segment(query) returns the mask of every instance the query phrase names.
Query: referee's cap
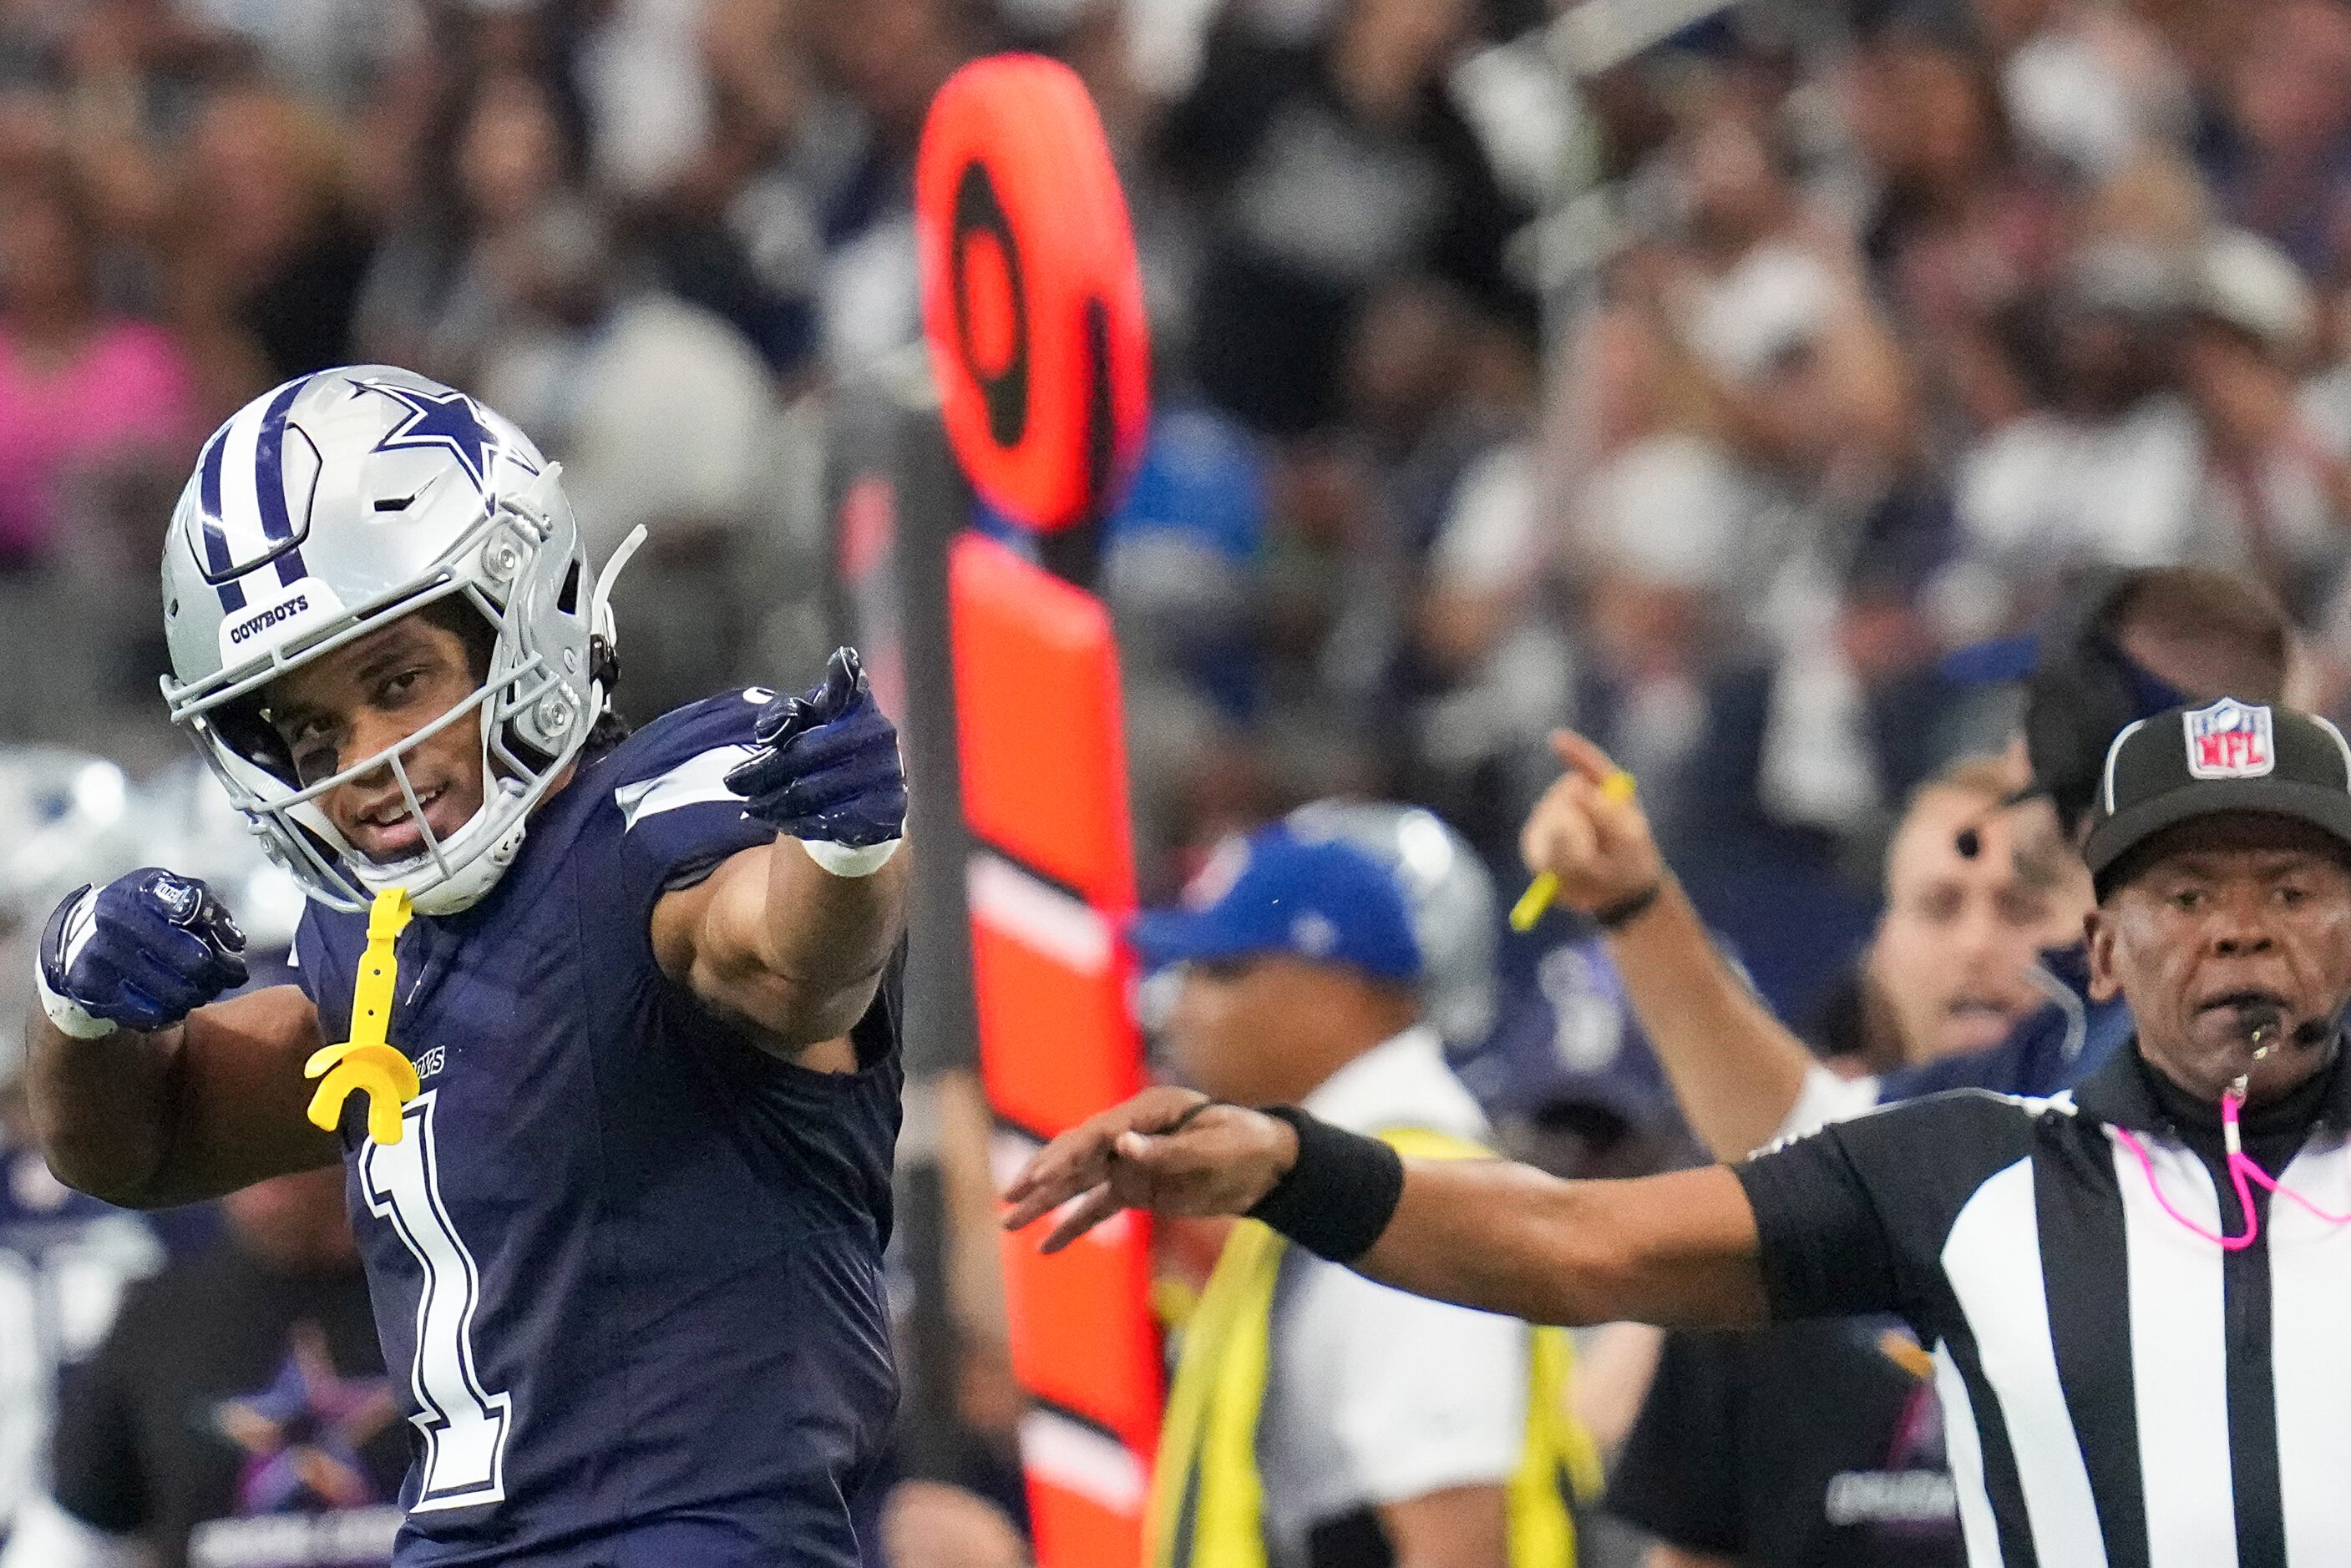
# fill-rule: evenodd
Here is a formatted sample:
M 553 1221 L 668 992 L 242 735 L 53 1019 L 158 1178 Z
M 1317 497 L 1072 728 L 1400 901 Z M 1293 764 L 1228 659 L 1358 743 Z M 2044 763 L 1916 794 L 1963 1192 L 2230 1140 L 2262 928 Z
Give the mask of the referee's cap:
M 2294 710 L 2224 698 L 2203 707 L 2176 709 L 2134 723 L 2118 733 L 2108 751 L 2083 852 L 2101 899 L 2110 892 L 2133 853 L 2170 827 L 2197 818 L 2221 814 L 2261 814 L 2303 822 L 2326 834 L 2351 853 L 2351 747 L 2332 722 Z
M 1284 824 L 1223 845 L 1186 892 L 1186 907 L 1144 913 L 1128 929 L 1136 953 L 1152 968 L 1284 953 L 1318 962 L 1350 966 L 1382 980 L 1413 985 L 1421 975 L 1422 956 L 1398 879 L 1372 853 L 1344 839 L 1302 837 Z

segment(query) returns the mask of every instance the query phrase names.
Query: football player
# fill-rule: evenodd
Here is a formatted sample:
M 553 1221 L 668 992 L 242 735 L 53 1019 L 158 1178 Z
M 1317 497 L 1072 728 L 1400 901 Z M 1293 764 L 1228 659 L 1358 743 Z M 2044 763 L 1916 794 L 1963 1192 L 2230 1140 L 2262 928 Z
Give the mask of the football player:
M 56 1172 L 81 1189 L 128 1206 L 168 1205 L 341 1160 L 387 1362 L 406 1385 L 415 1438 L 396 1563 L 615 1567 L 857 1563 L 849 1508 L 881 1446 L 895 1400 L 881 1272 L 900 1089 L 894 970 L 902 923 L 905 789 L 894 733 L 845 649 L 806 696 L 739 690 L 678 710 L 627 735 L 608 705 L 617 670 L 603 575 L 587 562 L 556 472 L 516 427 L 457 390 L 385 367 L 309 375 L 252 402 L 210 439 L 173 514 L 162 561 L 171 709 L 261 836 L 312 898 L 295 944 L 298 982 L 215 1002 L 246 969 L 233 915 L 204 883 L 153 867 L 64 899 L 42 938 L 30 1074 L 37 1132 Z M 352 1033 L 354 994 L 376 894 L 402 888 L 417 914 L 395 941 L 389 1040 L 413 1065 L 420 1091 L 397 1106 L 399 1138 L 371 1134 L 371 1096 L 351 1095 L 332 1133 L 307 1120 L 306 1060 Z

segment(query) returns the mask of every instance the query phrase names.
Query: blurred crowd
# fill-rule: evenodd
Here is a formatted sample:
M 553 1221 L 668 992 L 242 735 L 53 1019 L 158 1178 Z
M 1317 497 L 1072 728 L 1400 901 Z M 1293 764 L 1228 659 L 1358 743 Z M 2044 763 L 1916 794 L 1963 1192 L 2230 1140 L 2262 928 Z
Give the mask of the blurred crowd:
M 1146 897 L 1171 897 L 1224 837 L 1319 797 L 1381 797 L 1431 807 L 1507 882 L 1520 821 L 1558 769 L 1545 737 L 1573 725 L 1628 766 L 1667 857 L 1767 1000 L 1830 1050 L 1928 1053 L 2021 1011 L 2030 953 L 2078 892 L 1979 887 L 1936 857 L 2015 781 L 1989 762 L 2016 718 L 2000 664 L 1962 651 L 2033 629 L 2100 568 L 2210 562 L 2266 584 L 2304 633 L 2300 703 L 2351 711 L 2351 5 L 2323 0 L 1750 0 L 1650 37 L 1641 3 L 1524 0 L 0 0 L 0 739 L 102 753 L 143 780 L 183 752 L 162 720 L 154 564 L 172 501 L 205 432 L 277 380 L 340 362 L 393 361 L 476 392 L 555 456 L 597 556 L 643 523 L 653 543 L 618 593 L 636 718 L 734 680 L 797 681 L 838 635 L 831 434 L 846 398 L 919 360 L 911 159 L 931 94 L 977 53 L 1034 47 L 1066 59 L 1093 91 L 1127 187 L 1154 328 L 1155 415 L 1141 472 L 1094 543 L 1125 660 L 1135 815 Z M 1681 1139 L 1596 943 L 1550 940 L 1478 949 L 1492 995 L 1445 1031 L 1490 1114 L 1563 1168 L 1637 1170 L 1673 1159 Z M 946 1489 L 904 1490 L 884 1534 L 1017 1551 L 1004 1444 L 981 1440 Z M 1000 1366 L 973 1364 L 949 1402 L 1002 1438 L 1014 1419 Z M 1956 958 L 1948 925 L 1961 899 L 1993 907 L 1987 957 Z M 64 1214 L 68 1199 L 23 1170 L 0 1218 Z M 76 812 L 131 787 L 70 770 L 45 777 Z M 37 1438 L 0 1418 L 0 1459 L 32 1476 Z M 78 1306 L 62 1348 L 88 1355 L 105 1312 Z
M 10 732 L 157 755 L 148 566 L 168 500 L 202 432 L 277 379 L 340 361 L 392 360 L 473 389 L 557 454 L 596 550 L 648 524 L 653 550 L 622 591 L 635 706 L 648 712 L 738 676 L 784 677 L 825 644 L 829 413 L 918 342 L 909 162 L 929 95 L 959 61 L 997 47 L 1041 47 L 1071 61 L 1094 91 L 1127 182 L 1154 319 L 1157 414 L 1141 475 L 1103 534 L 1098 570 L 1127 650 L 1146 881 L 1169 891 L 1222 833 L 1311 797 L 1354 792 L 1432 804 L 1495 858 L 1551 766 L 1541 736 L 1573 722 L 1634 767 L 1684 874 L 1773 999 L 1801 1012 L 1865 922 L 1894 807 L 1942 762 L 1997 734 L 2006 714 L 1943 663 L 1950 649 L 2034 625 L 2070 573 L 2188 558 L 2241 566 L 2270 584 L 2314 637 L 2314 705 L 2336 703 L 2351 649 L 2338 584 L 2351 538 L 2351 374 L 2339 364 L 2351 233 L 2351 13 L 2331 0 L 2219 7 L 2115 0 L 1752 1 L 1661 37 L 1602 44 L 1528 0 L 548 0 L 535 5 L 235 0 L 8 0 L 0 27 L 0 633 L 57 674 L 0 695 Z M 1793 902 L 1821 913 L 1802 936 L 1762 916 Z

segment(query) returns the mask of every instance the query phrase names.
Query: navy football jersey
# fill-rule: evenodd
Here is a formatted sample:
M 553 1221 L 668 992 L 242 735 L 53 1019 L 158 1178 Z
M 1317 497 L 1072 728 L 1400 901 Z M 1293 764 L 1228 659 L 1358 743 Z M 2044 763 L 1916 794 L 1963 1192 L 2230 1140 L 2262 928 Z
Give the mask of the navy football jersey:
M 535 814 L 518 859 L 482 901 L 455 917 L 414 919 L 400 940 L 391 1041 L 415 1063 L 423 1085 L 396 1146 L 366 1139 L 363 1096 L 344 1106 L 349 1188 L 387 1366 L 406 1379 L 416 1440 L 397 1563 L 687 1568 L 857 1564 L 848 1502 L 881 1451 L 896 1398 L 882 1272 L 899 1107 L 896 963 L 854 1035 L 858 1070 L 823 1074 L 770 1057 L 659 971 L 648 926 L 656 900 L 775 834 L 745 816 L 722 775 L 747 754 L 761 693 L 736 691 L 676 711 L 593 758 Z M 328 1041 L 345 1038 L 367 918 L 313 908 L 297 938 L 300 972 Z

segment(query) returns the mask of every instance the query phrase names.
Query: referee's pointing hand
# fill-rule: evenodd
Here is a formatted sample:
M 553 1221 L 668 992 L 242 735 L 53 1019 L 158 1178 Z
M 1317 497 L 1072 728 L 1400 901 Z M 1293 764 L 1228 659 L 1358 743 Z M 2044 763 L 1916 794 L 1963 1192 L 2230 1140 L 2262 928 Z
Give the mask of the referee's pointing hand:
M 1297 1158 L 1296 1135 L 1287 1123 L 1243 1107 L 1216 1103 L 1191 1090 L 1164 1086 L 1150 1088 L 1061 1135 L 1033 1158 L 1004 1194 L 1012 1206 L 1002 1220 L 1006 1230 L 1018 1231 L 1076 1199 L 1041 1243 L 1041 1251 L 1054 1253 L 1123 1208 L 1147 1208 L 1168 1217 L 1198 1217 L 1243 1214 L 1269 1192 Z

